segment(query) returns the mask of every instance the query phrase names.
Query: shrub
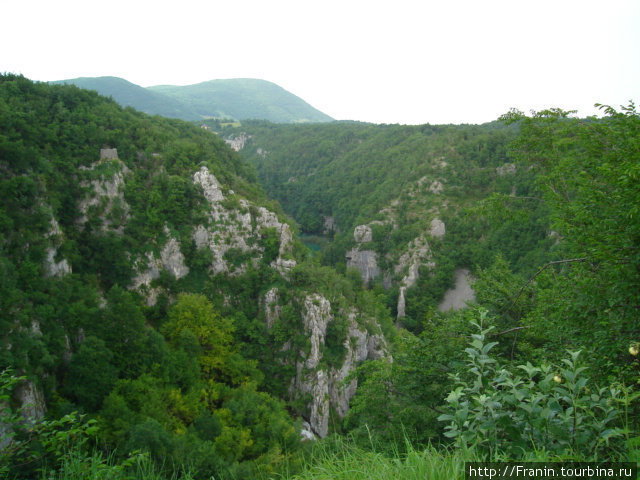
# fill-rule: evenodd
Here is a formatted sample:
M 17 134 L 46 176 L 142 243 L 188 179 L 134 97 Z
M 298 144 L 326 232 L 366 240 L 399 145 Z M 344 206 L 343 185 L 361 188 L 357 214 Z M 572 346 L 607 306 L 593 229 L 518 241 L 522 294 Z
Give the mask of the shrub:
M 528 450 L 543 451 L 566 458 L 603 460 L 613 457 L 620 446 L 624 430 L 618 426 L 622 417 L 615 403 L 621 402 L 621 389 L 615 386 L 600 388 L 591 386 L 580 358 L 580 351 L 568 351 L 569 357 L 563 361 L 563 366 L 557 369 L 548 365 L 534 366 L 530 363 L 517 366 L 518 374 L 511 371 L 489 355 L 496 342 L 487 342 L 487 335 L 493 327 L 484 328 L 483 324 L 486 319 L 486 311 L 480 311 L 480 323 L 471 322 L 480 332 L 471 336 L 470 347 L 465 350 L 468 356 L 466 381 L 455 375 L 456 386 L 446 399 L 451 412 L 440 415 L 438 419 L 447 423 L 445 435 L 466 446 L 473 446 L 494 457 L 500 452 L 512 458 L 521 458 Z

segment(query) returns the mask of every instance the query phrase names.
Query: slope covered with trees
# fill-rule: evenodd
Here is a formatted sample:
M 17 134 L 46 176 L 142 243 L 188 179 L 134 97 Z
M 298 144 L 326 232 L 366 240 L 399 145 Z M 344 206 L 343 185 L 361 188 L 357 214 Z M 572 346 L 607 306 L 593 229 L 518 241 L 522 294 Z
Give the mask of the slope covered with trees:
M 298 223 L 303 233 L 311 236 L 311 241 L 324 246 L 320 254 L 323 262 L 344 271 L 359 262 L 353 260 L 355 250 L 374 252 L 379 274 L 365 280 L 384 284 L 390 308 L 396 315 L 401 287 L 407 287 L 405 326 L 417 329 L 428 309 L 437 307 L 447 289 L 453 285 L 455 269 L 466 268 L 475 273 L 478 267 L 488 268 L 498 252 L 522 274 L 534 273 L 536 266 L 553 257 L 551 231 L 546 205 L 533 198 L 535 172 L 507 157 L 507 144 L 516 137 L 517 128 L 498 123 L 476 126 L 411 126 L 338 123 L 323 125 L 280 125 L 245 121 L 241 126 L 222 129 L 222 135 L 231 139 L 244 136 L 246 140 L 240 152 L 256 169 L 264 187 Z M 359 242 L 353 234 L 357 228 L 371 231 L 371 242 Z
M 50 86 L 7 74 L 0 79 L 0 157 L 2 166 L 0 224 L 0 364 L 26 379 L 15 384 L 9 406 L 36 420 L 45 414 L 54 420 L 78 410 L 98 420 L 100 449 L 122 456 L 140 449 L 169 471 L 183 464 L 201 477 L 233 472 L 247 478 L 260 468 L 281 468 L 299 449 L 302 418 L 309 421 L 312 432 L 325 436 L 332 404 L 346 409 L 354 388 L 340 382 L 368 353 L 385 355 L 384 331 L 393 334 L 388 313 L 370 293 L 326 268 L 307 262 L 305 250 L 277 206 L 267 200 L 250 167 L 212 133 L 182 121 L 147 116 L 91 92 L 71 86 Z M 8 460 L 12 474 L 30 478 L 41 468 L 55 468 L 56 456 L 47 454 L 23 424 L 2 424 L 20 443 Z M 346 338 L 358 335 L 358 352 Z
M 502 123 L 479 126 L 385 126 L 354 124 L 282 126 L 251 122 L 220 132 L 228 138 L 246 137 L 242 153 L 256 168 L 264 186 L 308 233 L 320 236 L 312 241 L 323 244 L 321 260 L 340 269 L 349 265 L 350 248 L 362 241 L 357 225 L 370 226 L 372 240 L 365 244 L 378 254 L 382 285 L 372 285 L 397 316 L 402 295 L 406 314 L 401 323 L 415 334 L 404 333 L 396 345 L 393 363 L 374 362 L 360 368 L 360 388 L 345 424 L 366 443 L 373 432 L 386 445 L 408 433 L 421 443 L 443 433 L 438 422 L 441 400 L 456 386 L 471 397 L 451 403 L 459 414 L 474 407 L 478 417 L 455 417 L 467 431 L 473 419 L 484 434 L 457 440 L 480 445 L 499 430 L 484 415 L 491 405 L 474 405 L 471 395 L 482 393 L 506 406 L 499 392 L 463 390 L 469 377 L 456 384 L 448 374 L 463 375 L 465 360 L 471 354 L 461 333 L 474 334 L 469 322 L 478 320 L 479 312 L 465 310 L 451 314 L 435 310 L 457 267 L 469 268 L 476 278 L 473 284 L 477 303 L 486 308 L 483 329 L 490 325 L 493 337 L 483 330 L 485 341 L 513 366 L 530 362 L 530 381 L 552 380 L 554 370 L 562 383 L 565 373 L 574 382 L 585 363 L 592 374 L 599 371 L 601 380 L 631 386 L 637 377 L 638 307 L 637 207 L 638 115 L 632 104 L 620 112 L 607 108 L 605 119 L 577 119 L 559 110 L 542 111 L 529 118 L 515 111 L 505 116 Z M 418 281 L 402 293 L 407 277 L 397 267 L 419 238 L 427 238 L 432 253 L 420 260 Z M 437 239 L 430 233 L 434 216 L 445 222 L 446 234 Z M 606 430 L 620 436 L 623 430 L 607 430 L 604 424 L 590 424 L 589 439 Z M 564 360 L 575 370 L 551 369 L 539 364 Z M 567 452 L 573 438 L 543 448 Z M 552 402 L 553 381 L 537 394 Z M 588 378 L 572 384 L 573 394 L 584 391 Z M 592 409 L 604 412 L 596 403 L 583 406 L 585 414 Z M 456 438 L 461 430 L 451 426 L 447 436 Z M 497 442 L 490 448 L 504 450 L 508 444 Z M 479 385 L 498 380 L 482 376 Z M 537 449 L 543 444 L 529 443 L 525 449 Z M 512 385 L 526 385 L 520 376 Z M 503 415 L 515 419 L 517 414 L 505 411 Z M 468 369 L 477 369 L 474 356 Z M 625 407 L 637 414 L 637 405 Z M 383 272 L 390 273 L 386 286 Z
M 101 95 L 112 98 L 124 107 L 129 106 L 151 115 L 155 114 L 171 118 L 179 118 L 185 120 L 197 120 L 202 117 L 191 108 L 182 102 L 140 86 L 121 78 L 120 77 L 81 77 L 72 79 L 48 82 L 52 84 L 70 84 L 84 89 L 97 91 Z
M 332 118 L 316 109 L 302 99 L 273 83 L 257 79 L 236 79 L 214 80 L 186 86 L 162 85 L 145 88 L 132 83 L 124 79 L 115 77 L 82 77 L 78 78 L 49 82 L 53 84 L 72 84 L 85 89 L 94 90 L 102 95 L 111 97 L 124 107 L 129 106 L 151 115 L 159 115 L 191 121 L 210 118 L 229 119 L 262 119 L 282 123 L 331 122 Z
M 278 125 L 248 121 L 238 128 L 215 126 L 226 139 L 243 139 L 239 156 L 213 133 L 182 121 L 151 117 L 79 88 L 35 83 L 15 75 L 0 76 L 0 352 L 0 426 L 3 434 L 0 473 L 19 478 L 120 478 L 274 478 L 350 477 L 356 469 L 366 478 L 415 473 L 446 479 L 462 475 L 463 460 L 639 460 L 638 359 L 640 336 L 638 181 L 640 169 L 640 118 L 633 105 L 618 111 L 606 107 L 604 118 L 582 120 L 555 109 L 528 116 L 512 111 L 501 123 L 479 126 Z M 472 270 L 475 307 L 445 312 L 437 308 L 457 268 Z M 364 281 L 356 257 L 376 258 L 378 273 Z M 282 211 L 291 214 L 310 243 L 323 244 L 315 255 L 298 239 L 296 226 Z M 313 445 L 301 443 L 301 435 L 317 438 Z

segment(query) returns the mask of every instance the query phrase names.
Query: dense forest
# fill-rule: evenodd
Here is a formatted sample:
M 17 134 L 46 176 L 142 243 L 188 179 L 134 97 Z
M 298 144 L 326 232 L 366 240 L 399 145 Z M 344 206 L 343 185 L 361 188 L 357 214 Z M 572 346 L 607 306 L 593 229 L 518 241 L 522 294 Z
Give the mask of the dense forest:
M 580 119 L 556 108 L 527 115 L 513 110 L 489 125 L 398 126 L 349 123 L 282 125 L 260 121 L 208 122 L 210 129 L 121 107 L 114 101 L 70 85 L 47 85 L 9 74 L 0 77 L 0 270 L 0 473 L 16 478 L 463 478 L 465 460 L 638 461 L 640 452 L 638 385 L 640 338 L 640 118 L 633 104 L 618 110 L 602 106 L 603 118 Z M 476 299 L 466 308 L 446 310 L 440 304 L 461 268 L 467 270 Z

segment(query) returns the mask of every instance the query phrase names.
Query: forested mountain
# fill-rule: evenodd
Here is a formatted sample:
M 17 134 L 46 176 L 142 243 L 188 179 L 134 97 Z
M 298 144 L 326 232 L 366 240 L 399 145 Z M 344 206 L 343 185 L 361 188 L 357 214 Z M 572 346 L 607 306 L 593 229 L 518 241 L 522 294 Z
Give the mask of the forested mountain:
M 160 93 L 170 98 L 180 101 L 189 106 L 203 118 L 212 117 L 238 119 L 262 119 L 280 123 L 331 122 L 332 118 L 314 108 L 303 100 L 271 82 L 257 79 L 221 79 L 209 81 L 187 86 L 173 86 L 167 85 L 148 87 L 151 91 Z
M 322 260 L 344 272 L 347 267 L 357 267 L 366 282 L 380 282 L 388 289 L 389 305 L 395 314 L 404 317 L 404 325 L 417 327 L 428 309 L 437 307 L 446 289 L 453 284 L 455 270 L 488 267 L 499 252 L 519 273 L 528 274 L 554 255 L 552 233 L 545 204 L 531 200 L 535 173 L 524 166 L 514 164 L 507 156 L 507 144 L 516 137 L 517 129 L 497 123 L 480 126 L 412 126 L 339 123 L 320 125 L 278 125 L 261 122 L 244 122 L 242 126 L 224 129 L 223 136 L 240 148 L 239 152 L 256 167 L 261 182 L 271 197 L 275 198 L 313 240 L 324 246 Z M 494 221 L 486 220 L 477 209 L 493 194 L 509 195 L 526 208 L 528 219 L 524 221 L 516 216 Z
M 487 323 L 497 336 L 500 354 L 517 363 L 558 361 L 572 348 L 572 382 L 582 369 L 576 359 L 580 350 L 592 371 L 628 385 L 637 376 L 636 345 L 640 336 L 638 255 L 638 183 L 634 181 L 640 168 L 640 121 L 633 105 L 619 113 L 608 107 L 606 119 L 576 119 L 559 110 L 542 111 L 530 118 L 513 111 L 499 123 L 477 126 L 410 126 L 343 124 L 301 126 L 246 122 L 240 127 L 218 129 L 255 166 L 265 189 L 295 218 L 309 241 L 321 246 L 320 260 L 349 274 L 351 266 L 385 300 L 398 324 L 417 334 L 401 341 L 392 363 L 369 364 L 360 377 L 361 386 L 347 423 L 367 437 L 372 429 L 386 441 L 412 427 L 423 442 L 432 437 L 437 413 L 431 407 L 454 386 L 442 372 L 457 371 L 468 353 L 471 367 L 482 377 L 472 391 L 462 381 L 456 395 L 479 393 L 478 386 L 489 379 L 478 373 L 478 348 L 489 341 Z M 469 327 L 468 312 L 443 313 L 442 294 L 453 285 L 454 273 L 471 271 L 476 302 L 486 309 L 472 350 L 464 351 L 459 335 Z M 470 397 L 456 396 L 452 405 L 460 417 L 440 416 L 452 422 L 447 436 L 485 445 L 490 440 L 467 432 L 476 428 L 490 436 L 501 430 Z M 511 401 L 494 391 L 483 392 L 504 405 Z M 495 436 L 492 448 L 506 448 Z M 544 444 L 552 450 L 562 451 L 560 444 Z M 534 376 L 551 370 L 527 370 Z M 516 441 L 531 448 L 536 442 Z M 500 415 L 518 415 L 505 409 Z M 502 430 L 503 438 L 516 438 Z
M 52 84 L 71 84 L 84 89 L 97 91 L 101 95 L 113 98 L 117 102 L 124 107 L 130 106 L 140 111 L 150 114 L 155 114 L 171 118 L 179 118 L 185 120 L 197 120 L 201 118 L 192 108 L 182 102 L 132 83 L 122 78 L 106 76 L 107 77 L 82 77 L 73 79 L 50 82 Z
M 81 88 L 97 91 L 99 94 L 111 97 L 122 106 L 129 106 L 146 113 L 187 120 L 196 120 L 209 118 L 230 119 L 260 119 L 284 123 L 319 122 L 329 122 L 334 119 L 314 108 L 303 100 L 273 83 L 257 79 L 238 79 L 214 80 L 186 86 L 176 86 L 166 85 L 144 88 L 117 77 L 82 77 L 80 78 L 50 82 L 54 84 L 73 84 Z
M 393 336 L 392 322 L 381 303 L 360 285 L 306 260 L 307 253 L 277 205 L 269 202 L 255 180 L 255 173 L 218 136 L 183 121 L 147 116 L 91 92 L 71 86 L 35 83 L 7 74 L 0 80 L 1 238 L 0 363 L 26 378 L 14 393 L 16 405 L 30 405 L 32 416 L 51 415 L 54 419 L 77 409 L 99 418 L 103 444 L 124 454 L 143 448 L 160 462 L 185 462 L 202 476 L 233 470 L 246 477 L 262 465 L 284 462 L 297 451 L 301 428 L 309 436 L 326 436 L 330 420 L 343 418 L 356 388 L 354 381 L 343 381 L 366 358 L 387 358 L 389 335 Z M 34 451 L 19 449 L 13 466 L 28 477 L 41 464 L 24 457 Z
M 640 270 L 640 118 L 633 105 L 619 111 L 605 107 L 605 118 L 576 119 L 566 112 L 551 109 L 528 117 L 516 111 L 488 125 L 399 126 L 346 123 L 291 126 L 252 120 L 235 126 L 209 119 L 210 131 L 180 120 L 151 117 L 76 86 L 35 83 L 17 75 L 0 77 L 0 370 L 0 473 L 11 478 L 287 478 L 325 478 L 331 466 L 346 464 L 338 479 L 375 468 L 389 455 L 406 453 L 387 472 L 399 472 L 410 459 L 421 463 L 411 471 L 432 471 L 434 465 L 445 465 L 441 479 L 465 474 L 445 469 L 468 460 L 639 460 L 639 432 Z M 469 280 L 475 296 L 470 308 L 449 309 L 442 301 L 457 277 Z M 353 451 L 368 461 L 354 468 Z

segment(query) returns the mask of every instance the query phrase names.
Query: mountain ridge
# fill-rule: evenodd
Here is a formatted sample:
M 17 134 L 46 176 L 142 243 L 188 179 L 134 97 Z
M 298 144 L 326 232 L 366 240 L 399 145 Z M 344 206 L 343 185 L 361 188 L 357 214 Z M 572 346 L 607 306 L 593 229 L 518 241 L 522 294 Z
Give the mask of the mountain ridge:
M 47 82 L 53 84 L 72 84 L 78 87 L 97 91 L 101 95 L 109 96 L 123 106 L 130 106 L 145 113 L 158 115 L 190 121 L 212 118 L 241 120 L 252 119 L 263 119 L 278 123 L 303 123 L 330 122 L 334 119 L 316 109 L 304 100 L 274 83 L 265 80 L 248 78 L 224 79 L 214 79 L 186 86 L 166 85 L 156 85 L 145 88 L 120 77 L 104 76 L 100 77 L 81 77 Z

